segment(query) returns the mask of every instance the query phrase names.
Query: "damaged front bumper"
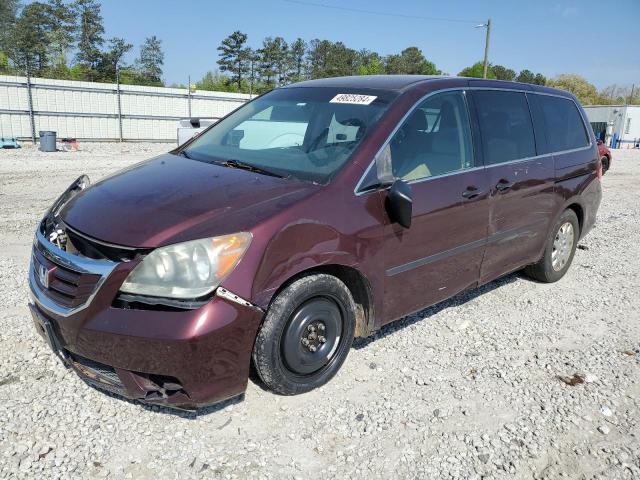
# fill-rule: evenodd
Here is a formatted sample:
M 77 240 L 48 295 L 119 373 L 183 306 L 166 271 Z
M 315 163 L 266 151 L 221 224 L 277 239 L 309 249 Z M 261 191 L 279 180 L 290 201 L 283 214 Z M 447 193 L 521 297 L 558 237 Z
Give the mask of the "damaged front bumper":
M 207 304 L 194 309 L 124 308 L 115 303 L 120 285 L 134 266 L 134 262 L 106 263 L 72 255 L 56 247 L 38 233 L 34 242 L 34 250 L 29 272 L 29 281 L 32 302 L 29 306 L 35 327 L 63 362 L 75 371 L 89 384 L 112 393 L 147 403 L 183 409 L 193 409 L 221 401 L 243 393 L 248 381 L 252 347 L 264 311 L 221 287 Z M 75 285 L 77 289 L 67 305 L 60 304 L 61 295 Z M 97 272 L 94 267 L 103 267 Z

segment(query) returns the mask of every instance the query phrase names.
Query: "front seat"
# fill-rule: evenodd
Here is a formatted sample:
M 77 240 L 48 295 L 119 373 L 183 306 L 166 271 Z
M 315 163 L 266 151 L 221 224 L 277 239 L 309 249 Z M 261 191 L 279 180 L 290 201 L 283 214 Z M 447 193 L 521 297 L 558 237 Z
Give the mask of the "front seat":
M 409 117 L 395 136 L 394 140 L 391 144 L 392 157 L 394 166 L 394 175 L 399 178 L 409 181 L 430 176 L 431 172 L 423 160 L 427 141 L 426 132 L 428 128 L 428 123 L 425 115 L 422 110 L 416 109 Z

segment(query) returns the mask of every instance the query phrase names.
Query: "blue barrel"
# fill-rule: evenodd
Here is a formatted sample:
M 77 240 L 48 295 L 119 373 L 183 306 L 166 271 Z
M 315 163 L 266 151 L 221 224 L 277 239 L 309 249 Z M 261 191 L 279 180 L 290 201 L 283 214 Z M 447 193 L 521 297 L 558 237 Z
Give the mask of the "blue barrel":
M 56 131 L 39 131 L 40 143 L 40 151 L 47 152 L 56 152 Z

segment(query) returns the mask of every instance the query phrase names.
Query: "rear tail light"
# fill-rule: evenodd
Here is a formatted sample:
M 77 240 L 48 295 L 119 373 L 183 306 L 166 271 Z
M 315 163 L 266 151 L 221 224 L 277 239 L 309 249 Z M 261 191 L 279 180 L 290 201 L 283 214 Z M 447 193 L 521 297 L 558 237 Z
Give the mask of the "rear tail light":
M 597 178 L 602 178 L 603 174 L 603 171 L 602 162 L 600 158 L 597 160 L 596 167 Z

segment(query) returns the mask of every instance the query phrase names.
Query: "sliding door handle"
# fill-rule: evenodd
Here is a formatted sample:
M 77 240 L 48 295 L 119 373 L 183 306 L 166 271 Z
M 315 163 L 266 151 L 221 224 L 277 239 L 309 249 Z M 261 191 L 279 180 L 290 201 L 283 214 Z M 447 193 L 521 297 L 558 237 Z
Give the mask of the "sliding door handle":
M 511 188 L 514 184 L 514 182 L 510 182 L 504 179 L 501 179 L 497 184 L 495 188 L 499 191 L 505 191 Z

